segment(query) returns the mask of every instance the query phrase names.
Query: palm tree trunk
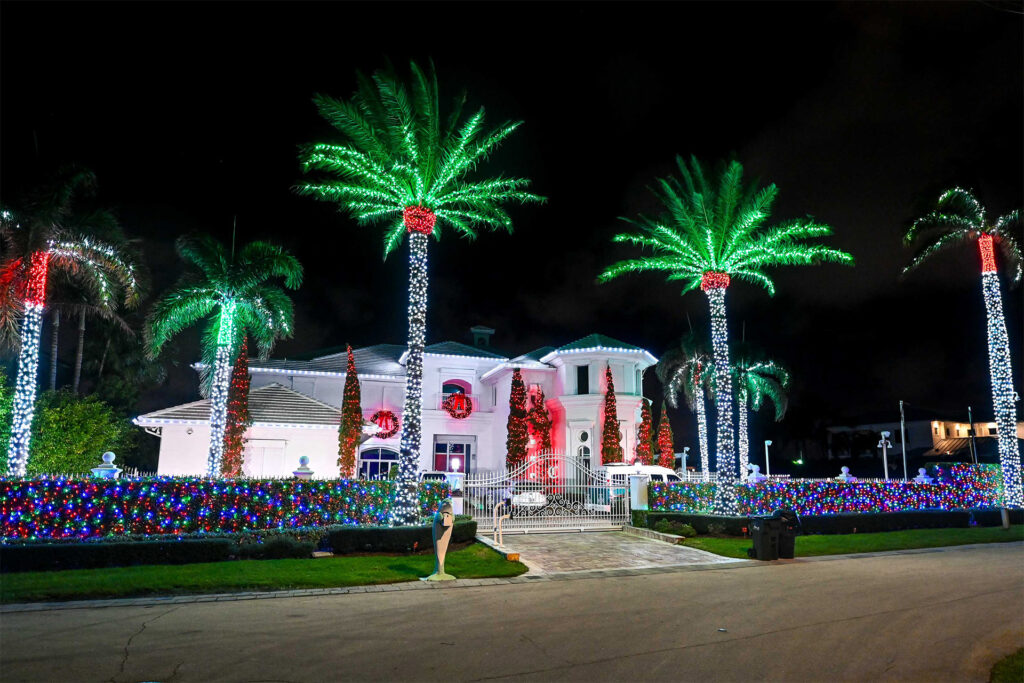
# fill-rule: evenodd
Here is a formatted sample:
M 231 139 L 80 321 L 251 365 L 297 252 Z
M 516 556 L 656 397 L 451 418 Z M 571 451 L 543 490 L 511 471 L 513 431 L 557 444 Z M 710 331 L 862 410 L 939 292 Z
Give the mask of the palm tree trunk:
M 233 365 L 232 346 L 234 341 L 235 317 L 235 307 L 233 303 L 227 302 L 221 306 L 219 323 L 218 342 L 214 365 L 214 373 L 210 393 L 211 410 L 210 419 L 210 444 L 207 477 L 216 478 L 221 476 L 221 463 L 223 458 L 225 429 L 227 418 L 227 401 L 230 378 Z
M 19 477 L 25 475 L 30 452 L 31 430 L 34 417 L 39 359 L 39 350 L 46 294 L 46 282 L 50 254 L 46 252 L 32 253 L 21 331 L 21 338 L 15 394 L 12 409 L 13 416 L 7 455 L 7 476 Z
M 406 366 L 406 384 L 403 411 L 397 498 L 392 506 L 391 523 L 395 525 L 417 523 L 420 515 L 417 490 L 417 475 L 419 467 L 421 442 L 422 388 L 423 358 L 425 342 L 425 326 L 427 306 L 427 284 L 428 236 L 418 232 L 409 232 L 410 260 L 409 266 L 408 343 Z
M 102 378 L 105 362 L 109 349 L 111 341 L 111 336 L 109 333 L 105 343 L 104 349 L 99 365 L 96 381 L 98 386 Z
M 84 341 L 86 325 L 86 315 L 84 310 L 79 312 L 78 336 L 73 381 L 73 393 L 78 394 L 81 374 L 84 346 Z
M 707 421 L 704 389 L 701 387 L 697 389 L 697 396 L 695 402 L 695 407 L 697 418 L 701 468 L 702 477 L 707 482 L 710 478 L 710 461 L 708 441 Z
M 61 313 L 59 309 L 55 308 L 52 315 L 52 335 L 50 353 L 50 365 L 49 388 L 52 391 L 56 389 L 57 361 L 59 346 L 59 336 Z
M 738 513 L 735 487 L 737 466 L 735 454 L 733 415 L 732 378 L 730 373 L 725 296 L 725 287 L 711 286 L 705 290 L 709 303 L 711 318 L 711 337 L 715 371 L 716 425 L 716 475 L 717 483 L 713 510 L 718 514 L 734 515 Z
M 1001 290 L 992 250 L 992 237 L 984 234 L 979 240 L 983 265 L 982 285 L 987 317 L 987 333 L 994 415 L 997 427 L 998 448 L 1004 486 L 1004 505 L 1017 508 L 1024 506 L 1024 491 L 1022 491 L 1020 454 L 1016 433 L 1017 422 L 1009 344 L 1003 309 Z
M 746 480 L 749 460 L 749 436 L 748 432 L 749 418 L 749 399 L 748 392 L 740 390 L 739 394 L 738 419 L 738 448 L 739 470 L 739 482 Z

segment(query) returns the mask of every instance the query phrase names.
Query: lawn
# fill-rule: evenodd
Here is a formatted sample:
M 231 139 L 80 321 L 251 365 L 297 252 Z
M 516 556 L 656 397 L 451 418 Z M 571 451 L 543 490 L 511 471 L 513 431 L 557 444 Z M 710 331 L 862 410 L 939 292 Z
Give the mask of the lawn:
M 947 529 L 921 529 L 874 533 L 797 536 L 794 554 L 798 557 L 858 553 L 904 549 L 937 547 L 981 543 L 1007 542 L 1024 540 L 1024 525 L 1012 525 L 1009 531 L 998 527 L 953 528 Z M 684 545 L 728 557 L 748 559 L 746 550 L 752 546 L 751 539 L 735 538 L 702 537 L 686 538 Z
M 80 599 L 277 590 L 338 587 L 411 581 L 431 574 L 435 565 L 432 552 L 414 555 L 390 555 L 354 556 L 314 559 L 251 560 L 179 565 L 156 565 L 47 572 L 12 573 L 0 575 L 0 602 L 59 601 Z M 445 570 L 459 578 L 478 578 L 515 576 L 528 571 L 524 564 L 508 561 L 489 547 L 478 543 L 448 553 Z
M 991 683 L 1019 683 L 1024 680 L 1024 647 L 996 663 L 992 669 L 990 679 Z

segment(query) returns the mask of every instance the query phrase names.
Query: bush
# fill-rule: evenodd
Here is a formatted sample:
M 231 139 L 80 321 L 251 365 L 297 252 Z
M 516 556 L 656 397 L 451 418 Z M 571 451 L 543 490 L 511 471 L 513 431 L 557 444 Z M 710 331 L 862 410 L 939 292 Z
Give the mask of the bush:
M 972 519 L 979 526 L 1001 526 L 1000 509 L 947 510 L 938 510 L 879 513 L 848 513 L 833 515 L 800 515 L 801 531 L 805 534 L 838 534 L 880 532 L 924 528 L 944 528 L 969 527 Z M 645 516 L 649 528 L 660 531 L 664 528 L 680 527 L 688 524 L 699 534 L 738 536 L 746 535 L 745 529 L 749 529 L 750 517 L 728 517 L 724 516 L 650 512 Z M 1010 519 L 1013 524 L 1024 524 L 1024 510 L 1010 510 Z M 685 536 L 691 536 L 683 531 L 667 531 Z
M 685 524 L 675 520 L 661 519 L 654 525 L 654 530 L 663 533 L 692 538 L 696 536 L 698 532 L 689 524 Z
M 332 527 L 328 530 L 327 545 L 336 554 L 344 554 L 356 552 L 410 552 L 432 548 L 433 544 L 431 525 L 421 526 L 387 527 L 349 526 Z M 475 540 L 477 525 L 475 521 L 462 521 L 456 518 L 450 543 L 461 543 Z
M 183 564 L 201 562 L 215 562 L 228 560 L 232 552 L 232 543 L 224 539 L 192 540 L 62 544 L 32 544 L 0 547 L 0 572 L 44 571 L 72 569 L 100 568 L 148 564 Z
M 238 547 L 239 559 L 250 559 L 261 560 L 268 559 L 309 558 L 316 548 L 316 543 L 299 541 L 287 536 L 281 536 L 265 542 L 245 544 Z

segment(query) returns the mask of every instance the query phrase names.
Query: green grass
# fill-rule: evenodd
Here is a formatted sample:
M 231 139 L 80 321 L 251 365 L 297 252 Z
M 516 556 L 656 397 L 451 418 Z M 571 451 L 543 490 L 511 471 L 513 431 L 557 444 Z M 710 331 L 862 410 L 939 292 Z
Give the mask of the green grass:
M 434 566 L 433 553 L 401 556 L 353 556 L 315 559 L 249 560 L 179 565 L 157 565 L 45 572 L 12 573 L 0 575 L 0 602 L 61 601 L 78 599 L 280 590 L 353 586 L 411 581 L 431 574 Z M 524 564 L 506 561 L 500 554 L 482 544 L 477 543 L 448 553 L 445 570 L 459 578 L 478 578 L 515 576 L 528 571 Z
M 1023 648 L 997 662 L 992 668 L 990 676 L 990 683 L 1019 683 L 1024 680 L 1024 648 Z
M 794 554 L 798 557 L 859 553 L 892 550 L 949 546 L 979 543 L 1007 542 L 1024 540 L 1024 525 L 1012 525 L 1009 531 L 998 527 L 953 528 L 947 529 L 922 529 L 873 533 L 797 536 Z M 753 546 L 750 539 L 734 538 L 701 537 L 685 539 L 684 545 L 727 557 L 747 559 L 747 549 Z

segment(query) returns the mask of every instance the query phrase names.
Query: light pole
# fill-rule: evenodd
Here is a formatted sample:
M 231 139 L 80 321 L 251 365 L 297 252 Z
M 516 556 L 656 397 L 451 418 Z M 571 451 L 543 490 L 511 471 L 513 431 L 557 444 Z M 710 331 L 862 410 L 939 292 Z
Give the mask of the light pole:
M 770 468 L 769 451 L 769 447 L 773 444 L 772 440 L 764 440 L 765 452 L 765 469 L 766 467 L 765 475 L 770 478 Z
M 904 412 L 904 401 L 900 399 L 900 417 L 901 446 L 904 474 L 904 480 L 908 480 L 908 469 L 906 455 L 905 417 Z
M 887 448 L 891 446 L 891 442 L 887 441 L 890 435 L 890 431 L 882 431 L 881 434 L 882 437 L 877 446 L 883 449 L 883 467 L 885 480 L 889 480 L 889 477 L 887 461 Z
M 968 425 L 970 440 L 970 449 L 971 451 L 973 464 L 978 464 L 978 460 L 976 448 L 975 433 L 971 406 L 968 406 L 968 417 L 969 421 Z
M 688 472 L 687 465 L 688 455 L 690 447 L 685 445 L 682 454 L 682 473 L 684 477 L 688 476 Z

